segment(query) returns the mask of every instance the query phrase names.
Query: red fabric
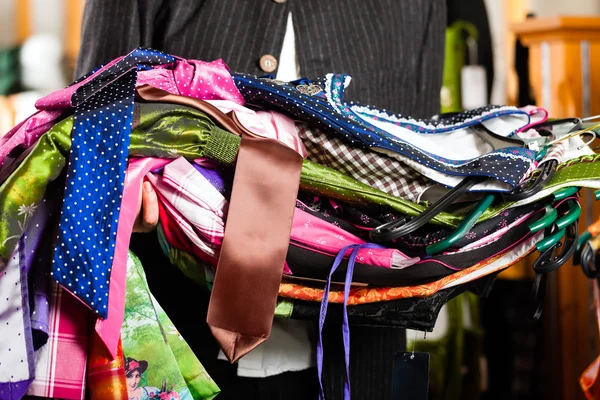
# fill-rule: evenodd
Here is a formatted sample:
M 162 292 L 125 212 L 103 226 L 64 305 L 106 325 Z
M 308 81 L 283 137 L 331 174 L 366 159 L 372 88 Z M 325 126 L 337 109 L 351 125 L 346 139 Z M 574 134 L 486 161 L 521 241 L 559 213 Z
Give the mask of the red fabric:
M 195 256 L 199 259 L 211 265 L 216 265 L 218 260 L 215 258 L 201 251 L 195 246 L 192 243 L 185 235 L 178 226 L 165 207 L 162 203 L 164 200 L 161 195 L 157 192 L 159 199 L 159 216 L 165 237 L 168 243 L 173 247 L 186 252 Z
M 600 360 L 600 355 L 583 373 L 580 378 L 580 384 L 583 391 L 587 399 L 592 400 L 600 400 L 600 382 L 599 378 Z

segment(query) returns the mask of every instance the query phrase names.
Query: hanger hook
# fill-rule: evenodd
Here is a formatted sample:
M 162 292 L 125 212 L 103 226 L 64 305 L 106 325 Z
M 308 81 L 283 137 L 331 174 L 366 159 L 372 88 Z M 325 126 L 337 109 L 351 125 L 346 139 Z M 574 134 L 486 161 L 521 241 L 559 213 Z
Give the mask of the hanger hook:
M 579 146 L 577 148 L 578 151 L 582 149 L 587 146 L 591 146 L 589 145 L 596 139 L 596 135 L 595 131 L 591 130 L 592 131 L 588 131 L 588 133 L 591 132 L 592 134 L 590 135 L 591 139 L 590 139 Z M 580 136 L 582 136 L 581 134 Z

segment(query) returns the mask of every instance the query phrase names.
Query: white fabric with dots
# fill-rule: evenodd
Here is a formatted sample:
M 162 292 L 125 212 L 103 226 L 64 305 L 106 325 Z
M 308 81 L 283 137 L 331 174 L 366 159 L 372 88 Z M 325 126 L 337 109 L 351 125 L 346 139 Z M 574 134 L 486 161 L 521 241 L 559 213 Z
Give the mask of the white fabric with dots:
M 27 357 L 27 350 L 25 330 L 25 322 L 22 307 L 22 294 L 21 275 L 19 259 L 19 249 L 18 246 L 8 261 L 0 258 L 0 265 L 7 267 L 0 274 L 0 319 L 1 323 L 0 328 L 0 382 L 16 382 L 29 380 L 29 367 Z

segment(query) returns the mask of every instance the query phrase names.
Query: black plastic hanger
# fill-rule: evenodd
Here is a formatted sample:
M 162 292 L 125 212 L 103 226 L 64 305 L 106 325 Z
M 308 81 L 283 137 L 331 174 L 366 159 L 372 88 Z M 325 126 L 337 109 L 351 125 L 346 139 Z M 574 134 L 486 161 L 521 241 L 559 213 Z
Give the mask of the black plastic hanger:
M 404 218 L 392 221 L 382 225 L 372 230 L 369 235 L 371 240 L 377 243 L 388 242 L 410 233 L 425 225 L 438 214 L 446 209 L 467 192 L 470 188 L 486 179 L 485 177 L 467 177 L 435 203 L 417 217 L 409 218 Z
M 576 221 L 566 228 L 566 232 L 564 246 L 560 241 L 543 252 L 533 264 L 533 268 L 536 273 L 532 290 L 531 298 L 532 306 L 532 318 L 535 322 L 539 319 L 543 312 L 546 290 L 547 274 L 557 269 L 566 263 L 573 255 L 577 246 L 578 232 L 578 221 Z M 554 233 L 557 229 L 554 225 L 545 229 L 545 234 L 548 236 Z M 554 253 L 561 246 L 562 250 L 558 256 L 554 257 Z

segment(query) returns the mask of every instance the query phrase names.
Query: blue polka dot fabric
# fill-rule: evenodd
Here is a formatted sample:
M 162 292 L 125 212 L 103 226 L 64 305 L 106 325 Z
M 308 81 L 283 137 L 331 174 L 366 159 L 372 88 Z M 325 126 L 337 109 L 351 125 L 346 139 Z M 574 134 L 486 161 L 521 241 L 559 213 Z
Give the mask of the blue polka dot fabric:
M 134 50 L 110 67 L 100 73 L 92 80 L 86 84 L 80 87 L 72 97 L 71 104 L 74 108 L 82 104 L 99 91 L 114 87 L 113 83 L 125 74 L 133 70 L 147 69 L 151 66 L 164 65 L 168 65 L 174 62 L 176 58 L 172 56 L 152 49 L 139 48 Z
M 93 309 L 102 319 L 108 316 L 108 297 L 111 271 L 125 175 L 134 106 L 135 87 L 138 68 L 148 65 L 166 64 L 175 61 L 173 57 L 147 49 L 138 49 L 130 54 L 83 86 L 72 96 L 71 103 L 75 108 L 72 141 L 63 206 L 61 215 L 58 240 L 52 263 L 52 275 L 55 280 L 74 294 Z
M 261 108 L 272 109 L 285 113 L 295 118 L 312 124 L 356 147 L 384 149 L 402 155 L 427 167 L 449 175 L 462 176 L 481 176 L 500 180 L 514 187 L 523 177 L 531 167 L 535 159 L 535 152 L 522 147 L 509 147 L 496 150 L 473 159 L 455 160 L 444 158 L 428 152 L 365 121 L 353 109 L 359 105 L 343 103 L 343 93 L 349 77 L 342 74 L 329 74 L 326 78 L 313 81 L 306 79 L 285 83 L 265 77 L 258 77 L 240 73 L 233 75 L 234 81 L 247 103 Z M 388 119 L 395 119 L 394 124 L 423 134 L 445 133 L 479 124 L 504 115 L 521 115 L 526 117 L 526 113 L 514 107 L 486 106 L 486 107 L 459 114 L 448 120 L 441 121 L 414 119 L 410 117 L 392 116 Z M 375 115 L 386 113 L 364 106 L 359 107 Z

